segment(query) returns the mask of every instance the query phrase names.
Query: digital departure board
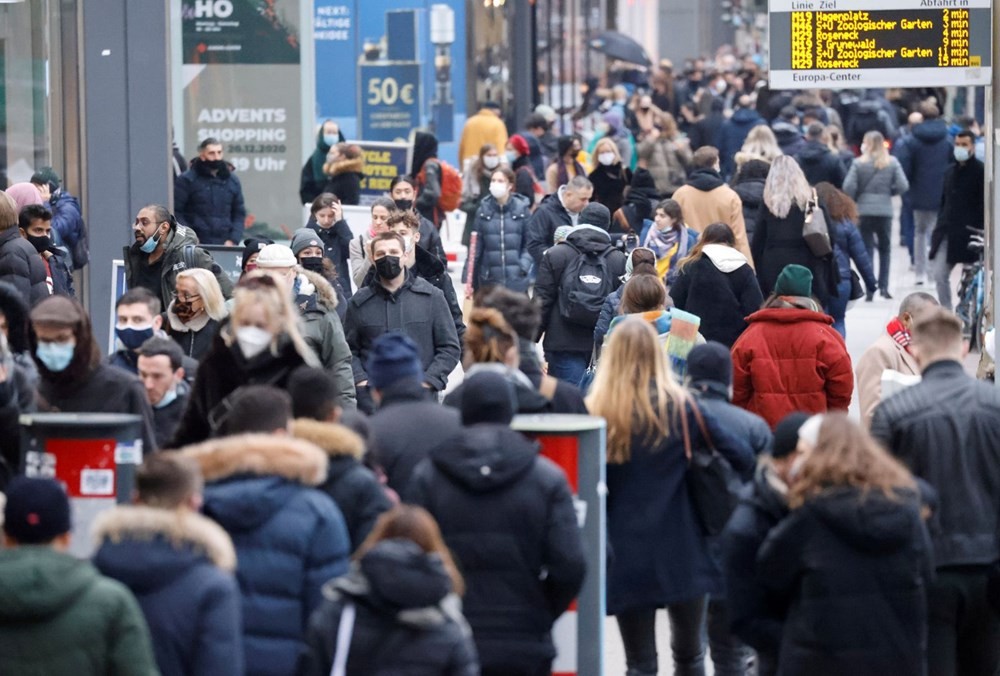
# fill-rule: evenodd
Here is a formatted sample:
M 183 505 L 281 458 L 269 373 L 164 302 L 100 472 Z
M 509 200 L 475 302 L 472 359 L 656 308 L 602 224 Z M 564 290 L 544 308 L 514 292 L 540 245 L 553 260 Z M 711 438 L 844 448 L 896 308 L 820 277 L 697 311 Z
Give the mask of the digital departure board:
M 795 89 L 986 85 L 990 83 L 992 60 L 990 0 L 883 0 L 876 5 L 870 0 L 771 0 L 769 7 L 770 83 L 773 88 Z

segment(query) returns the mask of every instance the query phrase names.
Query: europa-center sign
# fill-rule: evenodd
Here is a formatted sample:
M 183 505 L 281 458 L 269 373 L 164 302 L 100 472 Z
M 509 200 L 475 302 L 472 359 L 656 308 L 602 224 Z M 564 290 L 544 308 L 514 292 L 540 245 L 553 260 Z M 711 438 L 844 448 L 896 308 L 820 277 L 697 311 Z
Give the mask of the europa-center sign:
M 769 0 L 770 86 L 775 89 L 958 86 L 990 84 L 992 63 L 991 26 L 991 0 L 881 0 L 876 8 L 871 0 Z

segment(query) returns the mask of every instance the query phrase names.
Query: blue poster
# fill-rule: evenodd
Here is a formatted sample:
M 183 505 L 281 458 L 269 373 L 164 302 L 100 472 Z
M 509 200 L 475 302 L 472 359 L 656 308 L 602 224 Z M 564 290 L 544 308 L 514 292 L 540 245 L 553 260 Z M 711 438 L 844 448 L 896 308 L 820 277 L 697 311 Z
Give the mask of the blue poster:
M 316 64 L 316 104 L 319 119 L 353 117 L 356 113 L 355 101 L 349 93 L 357 91 L 355 64 L 360 53 L 357 41 L 357 4 L 354 0 L 335 2 L 317 0 L 314 11 L 314 33 Z
M 359 117 L 361 121 L 360 138 L 366 141 L 389 141 L 406 140 L 411 130 L 421 125 L 421 99 L 420 64 L 414 62 L 390 63 L 364 63 L 359 66 Z

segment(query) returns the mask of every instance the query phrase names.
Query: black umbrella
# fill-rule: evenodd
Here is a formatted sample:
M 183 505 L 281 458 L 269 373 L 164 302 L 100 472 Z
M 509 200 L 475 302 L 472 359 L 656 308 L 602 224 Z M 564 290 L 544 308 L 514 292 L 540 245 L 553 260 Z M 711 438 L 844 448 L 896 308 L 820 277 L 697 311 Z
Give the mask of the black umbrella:
M 589 46 L 593 49 L 604 54 L 610 58 L 647 67 L 653 64 L 641 45 L 631 37 L 616 31 L 606 31 L 589 40 Z

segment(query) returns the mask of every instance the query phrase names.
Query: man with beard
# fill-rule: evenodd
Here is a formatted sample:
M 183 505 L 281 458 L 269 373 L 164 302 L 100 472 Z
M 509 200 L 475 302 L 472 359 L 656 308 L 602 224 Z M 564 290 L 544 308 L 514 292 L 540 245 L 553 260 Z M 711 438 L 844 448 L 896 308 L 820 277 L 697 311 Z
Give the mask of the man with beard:
M 133 226 L 135 241 L 131 247 L 126 247 L 124 253 L 127 286 L 131 289 L 139 287 L 147 288 L 159 298 L 163 307 L 169 306 L 175 287 L 177 273 L 190 268 L 203 268 L 211 271 L 218 281 L 224 296 L 228 299 L 232 292 L 232 282 L 208 252 L 198 246 L 199 241 L 193 230 L 178 223 L 172 214 L 163 205 L 148 205 L 139 210 Z
M 223 160 L 222 144 L 217 139 L 208 137 L 199 144 L 199 157 L 191 161 L 190 168 L 175 180 L 175 209 L 182 222 L 193 229 L 203 243 L 233 246 L 242 240 L 246 213 L 240 180 L 234 174 L 234 167 Z

